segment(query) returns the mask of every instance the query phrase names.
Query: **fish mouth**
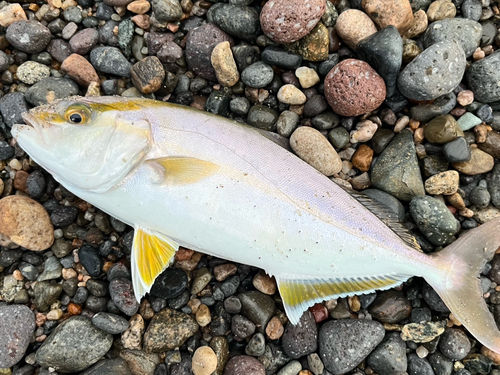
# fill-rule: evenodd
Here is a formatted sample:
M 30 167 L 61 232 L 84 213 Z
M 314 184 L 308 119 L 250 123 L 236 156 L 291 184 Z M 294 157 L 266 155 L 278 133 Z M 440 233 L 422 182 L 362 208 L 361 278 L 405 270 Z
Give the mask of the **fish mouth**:
M 25 122 L 25 124 L 17 124 L 13 126 L 12 130 L 13 136 L 17 139 L 23 133 L 27 135 L 28 131 L 32 138 L 35 138 L 35 140 L 45 145 L 53 145 L 60 137 L 61 133 L 60 129 L 57 129 L 54 125 L 49 123 L 43 124 L 38 120 L 36 116 L 28 112 L 20 114 Z

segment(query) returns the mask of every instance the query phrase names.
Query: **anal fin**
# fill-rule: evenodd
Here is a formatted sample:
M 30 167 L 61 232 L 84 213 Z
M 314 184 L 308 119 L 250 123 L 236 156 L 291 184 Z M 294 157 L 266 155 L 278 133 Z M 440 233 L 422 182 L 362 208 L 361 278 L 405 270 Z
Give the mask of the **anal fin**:
M 131 257 L 132 279 L 136 299 L 140 302 L 141 298 L 150 291 L 157 276 L 170 265 L 176 252 L 180 246 L 177 243 L 166 236 L 157 232 L 136 226 L 134 234 Z
M 284 305 L 287 316 L 292 324 L 297 324 L 302 315 L 305 310 L 316 303 L 333 298 L 342 298 L 350 295 L 371 293 L 376 290 L 382 290 L 389 289 L 398 285 L 407 280 L 411 276 L 392 274 L 369 277 L 334 278 L 324 279 L 296 279 L 289 276 L 282 277 L 276 276 L 278 286 Z

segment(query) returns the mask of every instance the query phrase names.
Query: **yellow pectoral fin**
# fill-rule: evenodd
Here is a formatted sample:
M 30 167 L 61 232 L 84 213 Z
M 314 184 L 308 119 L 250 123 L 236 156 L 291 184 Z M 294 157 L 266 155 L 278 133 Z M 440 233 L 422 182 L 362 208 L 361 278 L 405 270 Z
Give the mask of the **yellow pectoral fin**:
M 220 167 L 212 162 L 190 157 L 166 157 L 162 158 L 148 160 L 149 163 L 154 163 L 162 167 L 163 171 L 163 177 L 162 182 L 170 184 L 179 185 L 195 183 L 216 173 L 219 171 Z
M 388 289 L 398 285 L 408 279 L 408 276 L 402 275 L 382 275 L 384 276 L 329 279 L 321 279 L 311 280 L 283 278 L 276 275 L 278 286 L 284 305 L 287 315 L 292 324 L 298 324 L 303 312 L 310 306 L 328 299 L 345 297 L 349 295 L 369 293 L 376 290 Z
M 156 278 L 172 261 L 175 254 L 179 247 L 179 245 L 165 235 L 143 228 L 135 227 L 131 258 L 132 278 L 135 296 L 138 301 L 147 293 L 149 292 Z

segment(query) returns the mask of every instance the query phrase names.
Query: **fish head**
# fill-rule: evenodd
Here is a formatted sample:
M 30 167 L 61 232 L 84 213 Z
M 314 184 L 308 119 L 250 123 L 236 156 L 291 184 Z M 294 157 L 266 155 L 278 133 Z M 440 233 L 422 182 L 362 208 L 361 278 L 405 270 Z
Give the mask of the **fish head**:
M 26 124 L 13 125 L 12 133 L 22 148 L 31 156 L 34 161 L 46 169 L 61 183 L 97 193 L 106 191 L 124 179 L 145 157 L 152 144 L 151 127 L 140 106 L 132 100 L 116 97 L 97 97 L 93 98 L 73 97 L 34 108 L 22 115 Z

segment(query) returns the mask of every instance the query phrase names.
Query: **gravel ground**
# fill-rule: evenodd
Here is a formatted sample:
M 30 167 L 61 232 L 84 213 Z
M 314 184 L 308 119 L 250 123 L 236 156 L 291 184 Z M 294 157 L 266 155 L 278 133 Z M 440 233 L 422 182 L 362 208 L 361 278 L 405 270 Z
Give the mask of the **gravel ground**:
M 397 375 L 500 374 L 500 357 L 477 342 L 450 313 L 438 296 L 422 279 L 412 278 L 396 289 L 324 302 L 308 309 L 297 326 L 289 324 L 274 280 L 261 270 L 183 249 L 177 252 L 174 265 L 159 276 L 150 294 L 138 304 L 132 294 L 129 260 L 134 230 L 71 194 L 29 158 L 10 135 L 11 126 L 22 121 L 21 113 L 32 107 L 72 95 L 115 95 L 154 98 L 208 111 L 290 138 L 291 149 L 300 157 L 339 184 L 359 190 L 387 206 L 413 232 L 425 253 L 436 252 L 470 229 L 500 216 L 500 67 L 499 4 L 492 0 L 331 0 L 230 0 L 226 2 L 181 0 L 49 0 L 45 2 L 0 3 L 0 339 L 0 375 L 18 375 L 67 373 L 96 374 L 294 375 L 363 374 Z M 500 254 L 483 269 L 480 285 L 496 321 L 500 323 Z

